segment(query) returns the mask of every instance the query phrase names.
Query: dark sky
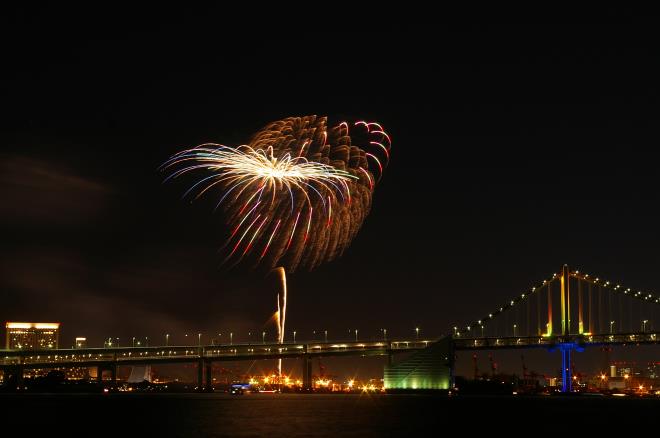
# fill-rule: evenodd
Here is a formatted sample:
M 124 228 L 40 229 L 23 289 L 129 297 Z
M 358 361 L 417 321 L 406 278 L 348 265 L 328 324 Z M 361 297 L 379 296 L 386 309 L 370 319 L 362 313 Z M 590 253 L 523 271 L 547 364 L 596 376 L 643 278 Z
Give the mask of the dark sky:
M 374 338 L 382 327 L 393 337 L 413 336 L 416 325 L 425 336 L 436 336 L 490 311 L 559 269 L 562 263 L 646 290 L 659 286 L 660 248 L 657 147 L 659 138 L 658 79 L 660 75 L 659 31 L 654 17 L 614 12 L 600 23 L 546 24 L 459 24 L 452 16 L 413 23 L 386 21 L 368 24 L 351 14 L 330 15 L 328 22 L 241 19 L 224 11 L 111 12 L 44 9 L 13 11 L 3 18 L 2 91 L 4 108 L 0 170 L 2 245 L 0 260 L 1 320 L 61 321 L 63 345 L 81 335 L 100 345 L 103 337 L 162 336 L 167 332 L 182 342 L 185 333 L 234 333 L 237 340 L 246 340 L 248 331 L 261 333 L 275 308 L 275 289 L 266 278 L 241 270 L 227 271 L 219 268 L 222 220 L 205 204 L 191 205 L 180 200 L 181 187 L 163 184 L 157 167 L 174 152 L 206 141 L 237 145 L 268 122 L 293 115 L 324 114 L 335 120 L 362 118 L 381 121 L 393 138 L 392 161 L 375 193 L 372 212 L 344 257 L 315 271 L 291 275 L 288 327 L 304 339 L 325 328 L 334 338 L 358 327 L 361 337 Z

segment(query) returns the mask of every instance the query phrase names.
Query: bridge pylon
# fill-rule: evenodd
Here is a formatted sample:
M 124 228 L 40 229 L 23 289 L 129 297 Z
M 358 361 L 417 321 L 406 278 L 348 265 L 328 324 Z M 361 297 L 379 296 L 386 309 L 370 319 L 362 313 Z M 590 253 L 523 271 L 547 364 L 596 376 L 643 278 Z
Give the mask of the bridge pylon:
M 571 322 L 570 317 L 570 271 L 568 265 L 564 264 L 562 268 L 562 273 L 560 281 L 561 283 L 561 290 L 562 334 L 564 336 L 570 335 Z
M 303 377 L 303 390 L 307 391 L 311 391 L 313 389 L 312 374 L 312 359 L 306 354 L 302 357 Z

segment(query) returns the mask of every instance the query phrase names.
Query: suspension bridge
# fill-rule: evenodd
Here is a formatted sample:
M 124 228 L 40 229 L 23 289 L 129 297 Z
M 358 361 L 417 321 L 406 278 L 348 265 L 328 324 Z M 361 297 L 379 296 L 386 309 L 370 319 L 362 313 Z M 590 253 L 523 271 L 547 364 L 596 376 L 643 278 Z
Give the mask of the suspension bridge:
M 660 338 L 657 324 L 660 320 L 660 297 L 651 293 L 639 291 L 587 274 L 571 270 L 565 264 L 560 272 L 514 297 L 498 308 L 479 319 L 460 327 L 456 326 L 451 334 L 399 363 L 385 366 L 385 386 L 390 389 L 449 389 L 453 378 L 454 356 L 456 350 L 545 348 L 551 351 L 560 350 L 562 354 L 562 392 L 572 392 L 572 354 L 591 346 L 657 344 Z

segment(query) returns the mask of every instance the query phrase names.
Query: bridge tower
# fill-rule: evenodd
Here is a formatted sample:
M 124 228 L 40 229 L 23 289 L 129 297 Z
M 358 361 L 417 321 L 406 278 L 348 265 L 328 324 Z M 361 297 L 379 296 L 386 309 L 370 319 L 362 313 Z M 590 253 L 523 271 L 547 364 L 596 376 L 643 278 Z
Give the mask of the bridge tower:
M 562 269 L 561 282 L 561 301 L 562 323 L 562 336 L 569 336 L 570 334 L 571 321 L 570 318 L 570 274 L 568 265 L 564 264 Z
M 569 393 L 573 391 L 573 369 L 571 361 L 572 351 L 575 350 L 579 352 L 585 349 L 579 348 L 577 344 L 571 341 L 571 334 L 570 291 L 570 271 L 568 265 L 564 264 L 562 268 L 562 274 L 560 279 L 561 283 L 561 300 L 562 322 L 562 337 L 559 346 L 562 356 L 562 393 Z M 581 333 L 581 326 L 579 330 Z

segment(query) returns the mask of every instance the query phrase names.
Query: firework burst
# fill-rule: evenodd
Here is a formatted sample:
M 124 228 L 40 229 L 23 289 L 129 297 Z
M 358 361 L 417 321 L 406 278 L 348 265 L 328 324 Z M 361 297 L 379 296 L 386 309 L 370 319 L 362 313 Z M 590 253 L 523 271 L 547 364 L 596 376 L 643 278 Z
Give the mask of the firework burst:
M 307 116 L 289 118 L 274 122 L 257 132 L 248 144 L 234 147 L 208 143 L 175 154 L 162 166 L 162 170 L 169 173 L 166 181 L 194 173 L 198 178 L 183 195 L 193 200 L 212 193 L 217 197 L 216 209 L 223 209 L 231 234 L 225 246 L 227 263 L 243 262 L 269 270 L 281 265 L 288 273 L 300 268 L 311 269 L 342 254 L 357 233 L 371 207 L 371 195 L 389 159 L 391 141 L 389 136 L 379 124 L 362 121 L 351 124 L 343 122 L 328 130 L 326 117 Z

